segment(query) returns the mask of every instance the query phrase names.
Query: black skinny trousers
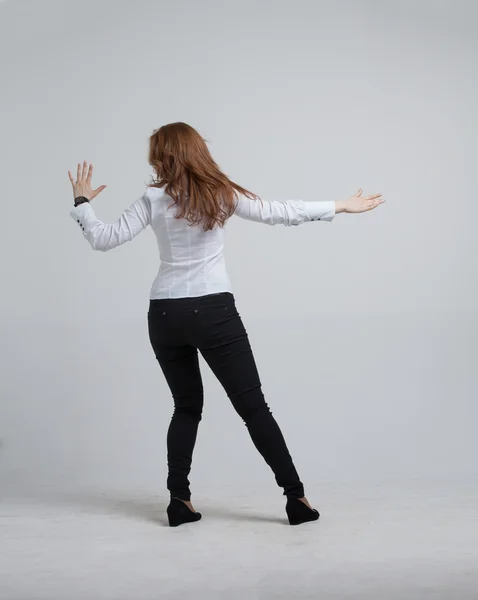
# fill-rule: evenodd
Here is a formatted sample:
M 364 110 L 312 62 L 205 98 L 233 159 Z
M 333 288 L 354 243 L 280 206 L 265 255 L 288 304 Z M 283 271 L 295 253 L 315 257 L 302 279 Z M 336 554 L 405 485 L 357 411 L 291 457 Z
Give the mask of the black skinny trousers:
M 189 475 L 196 438 L 203 407 L 203 386 L 199 366 L 198 349 L 222 385 L 234 408 L 244 421 L 254 444 L 274 473 L 277 484 L 284 489 L 284 496 L 300 498 L 304 496 L 304 489 L 290 455 L 281 431 L 264 398 L 256 365 L 245 328 L 236 307 L 234 295 L 230 291 L 198 297 L 150 300 L 148 319 L 149 336 L 154 352 L 169 386 L 174 400 L 174 410 L 167 436 L 167 449 L 168 471 L 167 487 L 172 497 L 190 501 Z

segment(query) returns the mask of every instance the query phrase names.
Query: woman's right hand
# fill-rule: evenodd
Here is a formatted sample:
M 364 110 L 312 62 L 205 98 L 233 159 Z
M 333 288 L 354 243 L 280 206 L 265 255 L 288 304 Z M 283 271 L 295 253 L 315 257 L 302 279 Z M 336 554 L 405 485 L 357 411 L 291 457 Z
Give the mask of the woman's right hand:
M 362 189 L 360 188 L 357 193 L 346 200 L 342 200 L 336 201 L 336 213 L 344 212 L 349 213 L 362 213 L 373 209 L 385 201 L 381 194 L 375 194 L 367 196 L 362 196 Z

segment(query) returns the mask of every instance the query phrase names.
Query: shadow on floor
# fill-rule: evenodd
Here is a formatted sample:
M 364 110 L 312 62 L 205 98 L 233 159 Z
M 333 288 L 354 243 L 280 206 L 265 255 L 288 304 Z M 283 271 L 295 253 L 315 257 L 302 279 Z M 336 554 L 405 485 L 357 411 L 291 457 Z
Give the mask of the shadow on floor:
M 168 526 L 166 510 L 170 497 L 142 496 L 134 496 L 116 492 L 82 491 L 61 492 L 50 496 L 47 501 L 72 508 L 81 512 L 98 513 L 113 515 L 119 515 L 133 519 L 145 521 L 159 525 Z M 215 505 L 210 502 L 199 504 L 197 500 L 194 504 L 195 509 L 201 512 L 204 519 L 214 519 L 250 522 L 265 522 L 283 524 L 288 524 L 286 517 L 282 518 L 264 514 L 251 512 L 250 507 L 246 508 L 236 507 L 229 508 L 223 505 Z

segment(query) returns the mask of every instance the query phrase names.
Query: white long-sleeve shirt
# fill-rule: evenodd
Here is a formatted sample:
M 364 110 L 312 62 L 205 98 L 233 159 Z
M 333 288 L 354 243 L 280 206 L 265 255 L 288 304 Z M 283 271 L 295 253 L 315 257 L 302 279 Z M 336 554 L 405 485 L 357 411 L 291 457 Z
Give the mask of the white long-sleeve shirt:
M 225 229 L 217 226 L 206 232 L 201 225 L 192 226 L 184 219 L 175 219 L 176 206 L 169 207 L 173 200 L 160 188 L 147 186 L 141 197 L 128 207 L 114 223 L 105 223 L 98 219 L 91 204 L 86 202 L 71 210 L 71 215 L 94 250 L 106 251 L 131 240 L 150 225 L 156 235 L 160 257 L 160 266 L 150 290 L 150 299 L 189 297 L 227 291 L 232 292 L 231 284 L 226 268 L 223 250 Z M 252 200 L 239 194 L 234 214 L 244 219 L 275 225 L 296 226 L 313 220 L 332 221 L 335 216 L 335 201 L 319 201 L 305 202 L 301 200 L 269 201 Z

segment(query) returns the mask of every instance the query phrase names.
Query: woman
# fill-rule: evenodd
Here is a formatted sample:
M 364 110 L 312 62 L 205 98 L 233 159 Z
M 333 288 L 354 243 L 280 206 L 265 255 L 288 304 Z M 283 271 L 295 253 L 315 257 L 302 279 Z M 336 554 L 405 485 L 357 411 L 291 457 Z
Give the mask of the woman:
M 112 224 L 106 224 L 97 218 L 90 203 L 106 186 L 91 189 L 93 165 L 78 164 L 76 181 L 68 170 L 76 206 L 70 212 L 94 250 L 106 251 L 131 240 L 149 225 L 155 231 L 160 254 L 160 269 L 151 287 L 148 320 L 150 342 L 171 391 L 174 402 L 174 411 L 167 435 L 168 487 L 171 496 L 167 512 L 170 526 L 200 520 L 201 514 L 192 507 L 188 478 L 203 404 L 203 389 L 198 359 L 198 349 L 222 385 L 237 412 L 244 421 L 254 444 L 274 473 L 276 481 L 287 497 L 286 510 L 290 525 L 319 519 L 319 512 L 310 505 L 280 429 L 265 400 L 248 336 L 236 307 L 223 255 L 224 225 L 233 214 L 245 219 L 269 224 L 298 225 L 310 221 L 332 221 L 336 213 L 359 213 L 373 209 L 384 201 L 380 193 L 364 197 L 361 190 L 347 200 L 305 202 L 298 200 L 264 202 L 252 193 L 233 182 L 222 172 L 211 156 L 205 141 L 197 131 L 185 123 L 172 123 L 155 130 L 150 137 L 149 162 L 157 175 L 141 196 Z

